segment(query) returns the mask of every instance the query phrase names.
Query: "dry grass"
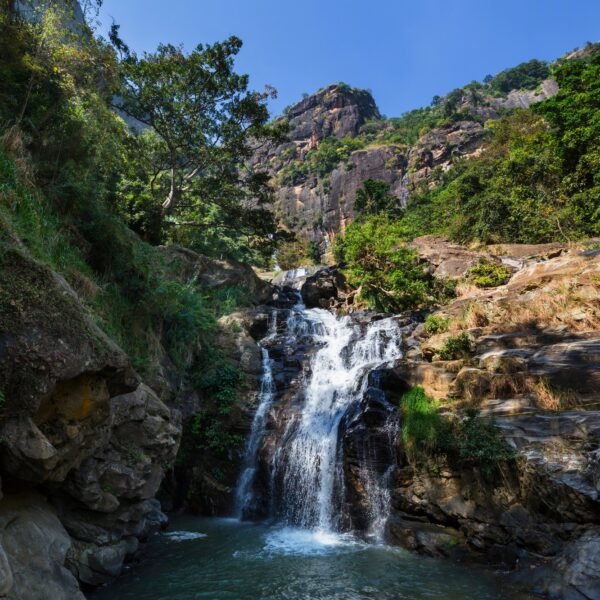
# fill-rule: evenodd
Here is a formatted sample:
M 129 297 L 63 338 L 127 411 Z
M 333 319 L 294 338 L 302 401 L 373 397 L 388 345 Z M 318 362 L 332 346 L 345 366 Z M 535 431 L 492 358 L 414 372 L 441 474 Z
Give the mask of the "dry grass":
M 449 331 L 458 331 L 466 329 L 485 327 L 489 325 L 492 320 L 493 314 L 492 306 L 478 301 L 473 301 L 467 305 L 459 316 L 451 321 L 449 327 Z
M 72 271 L 69 275 L 69 282 L 73 287 L 80 297 L 88 301 L 93 300 L 101 290 L 97 283 L 87 276 L 78 271 Z
M 542 377 L 536 380 L 527 380 L 527 386 L 528 390 L 535 398 L 537 406 L 545 410 L 553 411 L 571 408 L 577 404 L 577 398 L 575 392 L 572 390 L 559 389 L 551 385 L 547 379 Z
M 546 286 L 535 293 L 515 300 L 502 303 L 502 316 L 501 321 L 505 327 L 511 330 L 519 330 L 542 329 L 566 325 L 570 331 L 586 331 L 600 329 L 600 296 L 594 285 L 566 284 L 555 283 Z
M 522 395 L 529 390 L 527 376 L 521 372 L 516 373 L 495 373 L 491 379 L 490 384 L 489 397 L 495 399 L 510 398 Z
M 496 373 L 491 377 L 488 397 L 494 399 L 500 399 L 513 398 L 528 395 L 533 397 L 535 405 L 543 410 L 550 411 L 566 410 L 574 407 L 579 403 L 576 393 L 570 389 L 561 389 L 551 384 L 546 377 L 533 377 L 524 372 L 517 373 Z

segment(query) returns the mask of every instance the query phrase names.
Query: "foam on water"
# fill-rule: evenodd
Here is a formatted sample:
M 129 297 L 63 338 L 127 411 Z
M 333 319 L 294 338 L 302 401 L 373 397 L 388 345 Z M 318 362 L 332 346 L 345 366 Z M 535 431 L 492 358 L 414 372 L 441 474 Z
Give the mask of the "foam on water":
M 264 551 L 269 554 L 280 554 L 310 556 L 327 554 L 333 552 L 356 550 L 365 545 L 350 534 L 344 534 L 318 529 L 313 530 L 290 527 L 283 527 L 271 531 L 266 535 Z
M 203 533 L 198 532 L 184 531 L 173 531 L 171 532 L 166 532 L 161 535 L 177 542 L 195 540 L 208 537 Z

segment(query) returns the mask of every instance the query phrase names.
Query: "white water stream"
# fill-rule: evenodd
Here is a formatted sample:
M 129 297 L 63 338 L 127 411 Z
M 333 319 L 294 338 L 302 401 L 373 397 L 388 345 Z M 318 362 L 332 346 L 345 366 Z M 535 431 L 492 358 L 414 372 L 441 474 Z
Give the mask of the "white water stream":
M 337 316 L 325 309 L 306 309 L 300 301 L 292 311 L 287 323 L 288 340 L 306 339 L 310 346 L 317 349 L 309 359 L 309 369 L 301 388 L 302 407 L 289 422 L 272 464 L 272 481 L 279 480 L 278 501 L 277 517 L 290 526 L 314 531 L 320 534 L 340 531 L 340 500 L 344 492 L 344 476 L 339 435 L 341 421 L 354 404 L 362 401 L 367 385 L 367 375 L 371 370 L 389 365 L 401 356 L 401 329 L 396 319 L 388 318 L 361 325 L 350 316 Z M 247 448 L 245 464 L 238 488 L 238 516 L 251 500 L 252 484 L 269 409 L 274 401 L 272 363 L 263 347 L 263 383 L 259 402 Z M 391 466 L 383 476 L 375 473 L 366 466 L 361 469 L 360 475 L 369 499 L 370 535 L 381 539 L 389 506 L 388 479 Z

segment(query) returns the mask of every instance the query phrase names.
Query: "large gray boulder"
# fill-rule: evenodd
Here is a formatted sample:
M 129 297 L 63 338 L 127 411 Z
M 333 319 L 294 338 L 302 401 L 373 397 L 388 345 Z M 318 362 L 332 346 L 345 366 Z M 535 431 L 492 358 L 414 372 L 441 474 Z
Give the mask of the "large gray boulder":
M 65 566 L 65 559 L 71 544 L 71 539 L 53 510 L 40 495 L 32 493 L 22 493 L 0 501 L 0 596 L 9 600 L 84 600 L 74 576 Z

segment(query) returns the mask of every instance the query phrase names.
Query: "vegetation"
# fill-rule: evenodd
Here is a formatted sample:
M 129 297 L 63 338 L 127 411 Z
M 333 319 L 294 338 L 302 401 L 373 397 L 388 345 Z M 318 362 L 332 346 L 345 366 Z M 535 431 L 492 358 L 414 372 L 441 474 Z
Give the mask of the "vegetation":
M 422 305 L 432 300 L 434 291 L 433 282 L 418 262 L 414 251 L 401 242 L 403 235 L 402 225 L 382 215 L 376 215 L 364 220 L 357 220 L 348 227 L 344 236 L 337 238 L 334 251 L 337 262 L 345 264 L 344 272 L 350 285 L 359 289 L 359 297 L 373 309 L 392 312 Z
M 353 208 L 362 215 L 373 215 L 381 213 L 385 213 L 391 216 L 399 216 L 401 213 L 400 203 L 398 198 L 390 193 L 390 184 L 383 181 L 374 180 L 369 178 L 363 182 L 363 186 L 357 192 Z
M 557 95 L 528 109 L 515 110 L 495 121 L 486 123 L 487 141 L 485 151 L 477 158 L 455 160 L 450 169 L 433 175 L 410 195 L 405 209 L 400 212 L 385 183 L 367 179 L 357 194 L 355 206 L 359 216 L 335 242 L 334 257 L 344 266 L 349 282 L 360 290 L 359 295 L 371 308 L 390 311 L 419 306 L 440 297 L 440 290 L 424 275 L 406 244 L 419 235 L 440 234 L 460 243 L 537 243 L 575 240 L 600 234 L 600 103 L 600 49 L 591 46 L 583 57 L 558 63 L 552 67 L 552 74 L 561 88 Z M 463 118 L 462 107 L 483 102 L 485 93 L 505 93 L 510 88 L 534 89 L 549 73 L 549 66 L 539 61 L 531 61 L 501 73 L 482 84 L 475 82 L 448 95 L 445 99 L 437 98 L 431 107 L 409 113 L 398 120 L 365 122 L 360 136 L 366 144 L 378 143 L 411 144 L 426 130 Z M 511 273 L 502 265 L 480 264 L 470 270 L 468 280 L 481 288 L 505 284 Z M 448 357 L 469 354 L 464 340 L 463 346 L 453 340 L 443 352 Z
M 444 342 L 442 346 L 437 353 L 442 360 L 454 360 L 462 358 L 468 358 L 472 356 L 474 351 L 473 344 L 467 332 L 462 332 L 457 335 L 448 337 Z
M 293 269 L 310 264 L 319 264 L 320 258 L 320 251 L 318 245 L 310 242 L 306 239 L 298 236 L 280 244 L 278 249 L 275 254 L 275 260 L 278 266 L 283 270 L 288 270 Z
M 450 422 L 439 415 L 437 402 L 426 395 L 422 387 L 414 387 L 401 398 L 400 405 L 402 416 L 402 439 L 407 456 L 413 463 L 422 465 L 434 460 L 438 456 L 445 455 L 462 463 L 473 465 L 479 469 L 484 477 L 491 478 L 495 476 L 502 465 L 513 461 L 515 457 L 514 450 L 506 443 L 499 429 L 478 416 L 476 411 L 470 411 L 464 421 Z
M 598 95 L 600 77 L 600 51 L 596 50 L 586 58 L 568 61 L 558 65 L 553 74 L 560 86 L 559 94 L 526 110 L 520 110 L 486 126 L 490 135 L 485 154 L 476 159 L 459 161 L 446 173 L 442 175 L 434 188 L 420 190 L 410 198 L 404 220 L 409 237 L 426 233 L 448 234 L 453 240 L 464 243 L 476 240 L 482 242 L 542 243 L 557 240 L 572 240 L 600 233 L 600 182 L 598 178 L 600 126 L 595 115 L 600 114 Z
M 234 232 L 247 234 L 260 233 L 264 239 L 277 230 L 270 212 L 261 207 L 271 199 L 268 178 L 262 173 L 250 173 L 241 168 L 252 151 L 250 140 L 270 136 L 278 139 L 279 129 L 267 126 L 268 116 L 266 100 L 275 95 L 271 88 L 262 93 L 248 91 L 248 77 L 234 72 L 234 58 L 243 44 L 234 36 L 221 43 L 197 47 L 187 55 L 180 46 L 160 45 L 156 52 L 146 54 L 141 58 L 128 51 L 113 28 L 113 38 L 125 55 L 120 66 L 121 83 L 117 105 L 119 109 L 147 128 L 139 137 L 131 139 L 128 170 L 134 177 L 123 181 L 120 191 L 130 202 L 125 205 L 132 209 L 132 199 L 141 195 L 148 204 L 146 211 L 135 201 L 135 225 L 146 238 L 159 243 L 164 235 L 161 226 L 166 219 L 177 227 L 174 236 L 194 246 L 194 234 L 206 228 L 218 235 Z
M 446 332 L 448 330 L 450 323 L 450 318 L 439 315 L 431 314 L 426 317 L 424 324 L 425 331 L 429 334 L 434 334 Z
M 455 440 L 457 447 L 459 459 L 466 463 L 476 465 L 485 477 L 492 477 L 497 471 L 501 465 L 513 461 L 515 457 L 515 452 L 512 447 L 508 445 L 499 429 L 487 423 L 474 412 L 470 412 L 466 418 L 457 429 Z
M 483 262 L 468 269 L 466 276 L 468 280 L 478 287 L 484 288 L 495 287 L 506 284 L 510 277 L 510 271 L 504 266 L 487 262 Z
M 0 90 L 0 244 L 3 250 L 17 247 L 65 277 L 89 309 L 100 327 L 128 353 L 135 368 L 145 377 L 154 377 L 158 363 L 167 364 L 196 388 L 206 408 L 192 426 L 203 447 L 224 446 L 226 413 L 244 382 L 234 365 L 218 347 L 218 317 L 250 301 L 245 290 L 235 287 L 208 293 L 197 281 L 179 278 L 165 259 L 165 253 L 152 244 L 178 242 L 216 257 L 244 258 L 259 263 L 268 262 L 280 239 L 272 214 L 263 205 L 270 197 L 265 174 L 245 172 L 240 166 L 249 151 L 249 136 L 279 138 L 283 129 L 267 125 L 266 98 L 270 91 L 259 94 L 248 89 L 247 76 L 235 73 L 233 61 L 241 43 L 235 38 L 186 53 L 179 47 L 165 46 L 140 58 L 130 53 L 114 27 L 111 46 L 86 26 L 71 31 L 65 25 L 73 15 L 60 3 L 54 3 L 29 23 L 7 8 L 0 11 L 0 77 L 4 84 Z M 129 129 L 111 104 L 116 97 L 121 111 L 137 118 L 137 132 Z
M 439 452 L 444 447 L 445 425 L 438 412 L 437 403 L 426 395 L 422 387 L 414 387 L 402 397 L 400 405 L 402 416 L 402 427 L 401 431 L 404 447 L 407 453 L 411 458 L 416 459 Z
M 314 175 L 325 179 L 341 163 L 347 161 L 352 153 L 363 148 L 366 144 L 365 139 L 348 137 L 342 139 L 332 136 L 322 140 L 316 148 L 308 152 L 303 161 L 296 160 L 283 168 L 279 176 L 283 184 L 293 185 L 303 180 L 309 175 Z
M 535 89 L 543 80 L 548 78 L 550 74 L 550 68 L 546 62 L 533 59 L 528 62 L 521 63 L 515 67 L 507 69 L 488 79 L 487 84 L 491 91 L 496 94 L 507 94 L 512 90 L 526 89 L 531 90 Z

